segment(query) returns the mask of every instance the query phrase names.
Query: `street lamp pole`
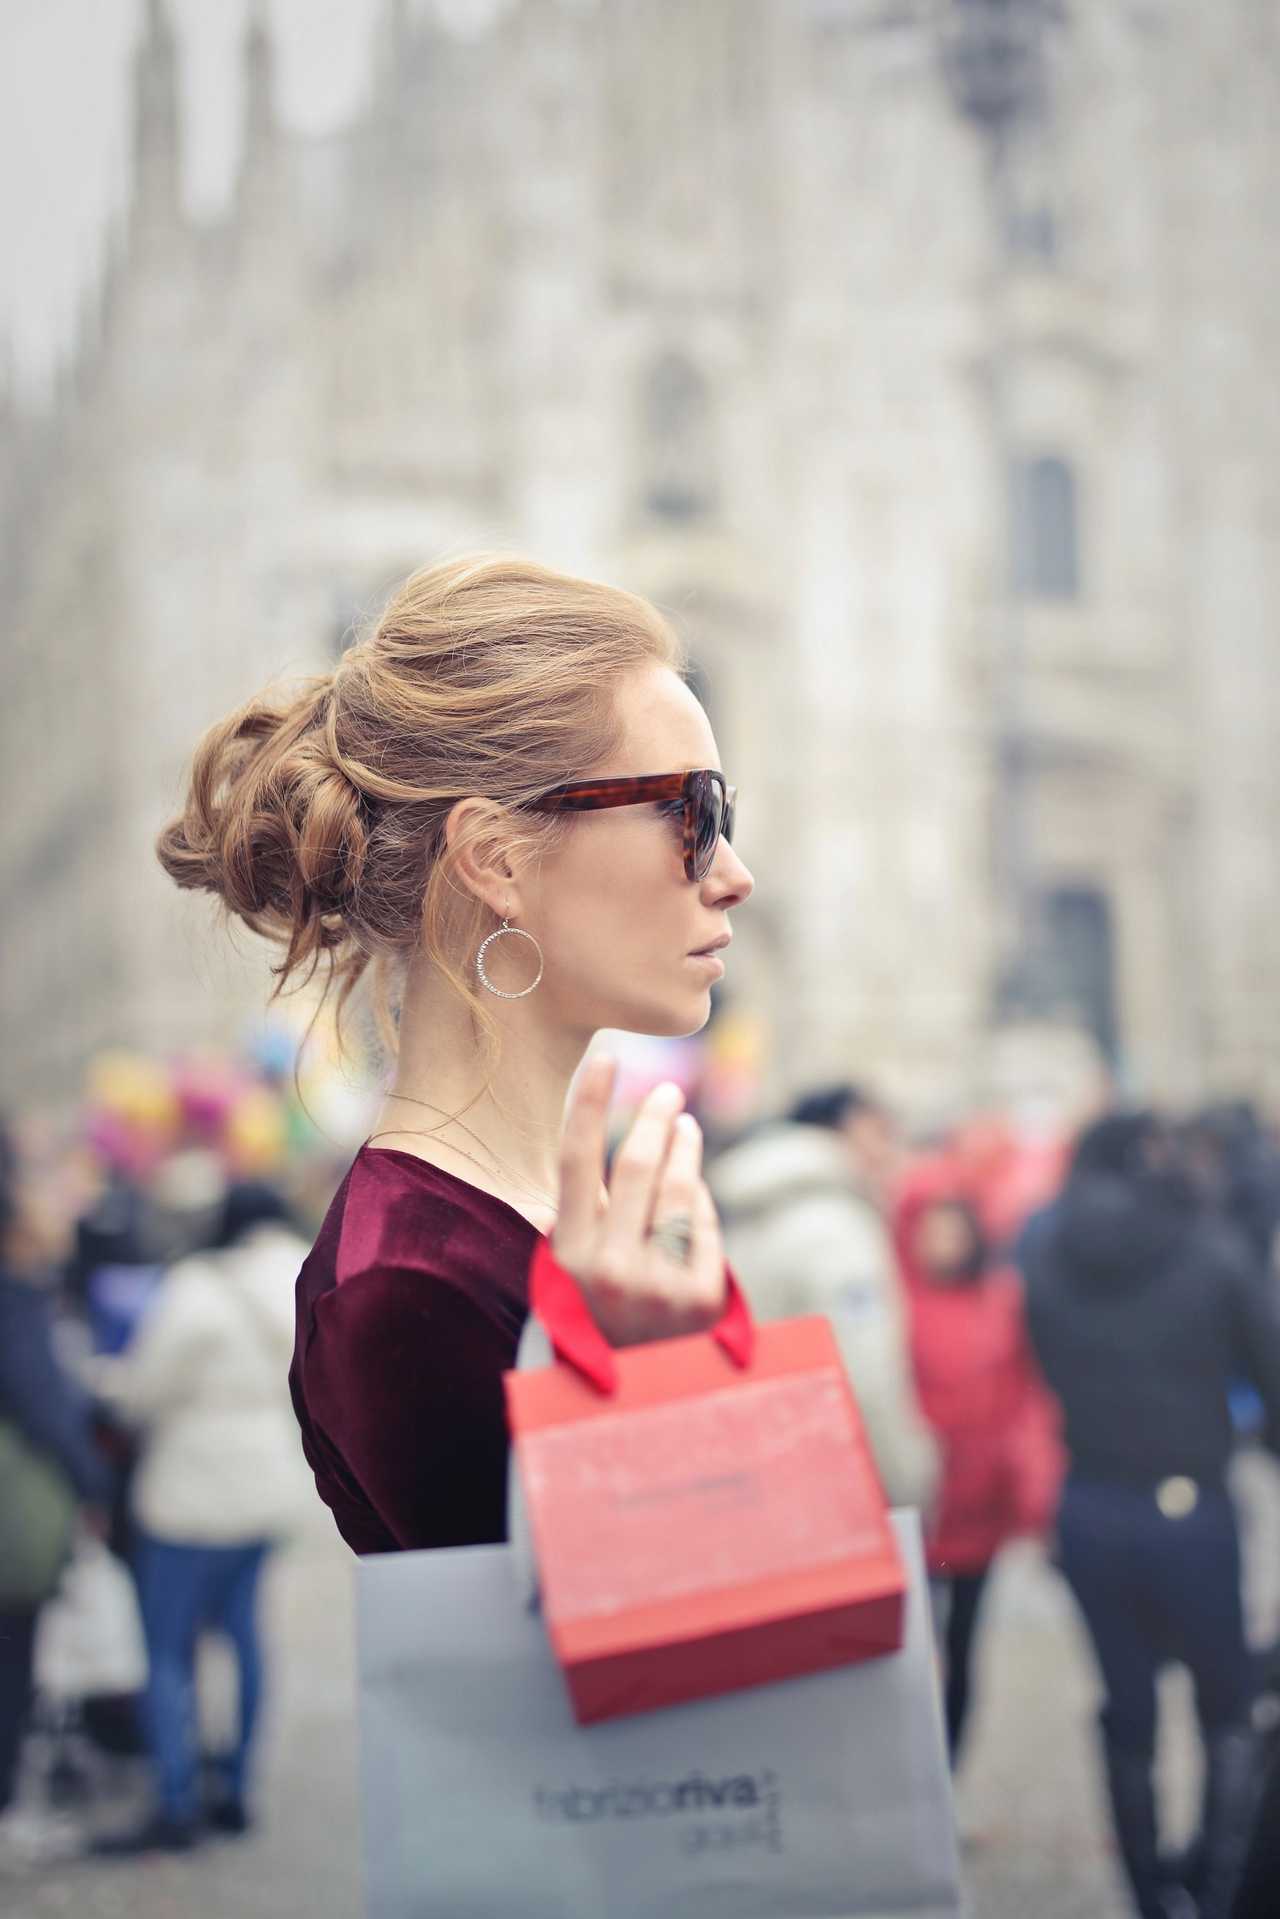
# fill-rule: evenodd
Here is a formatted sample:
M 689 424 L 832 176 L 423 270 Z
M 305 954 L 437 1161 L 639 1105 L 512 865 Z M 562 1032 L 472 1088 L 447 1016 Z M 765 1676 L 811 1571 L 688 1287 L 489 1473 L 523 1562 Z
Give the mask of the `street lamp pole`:
M 938 31 L 942 68 L 953 105 L 978 132 L 985 149 L 988 205 L 993 229 L 993 270 L 989 320 L 989 397 L 992 445 L 1000 496 L 1016 508 L 1012 495 L 1018 450 L 1015 405 L 1017 340 L 1010 314 L 1009 238 L 1015 210 L 1012 151 L 1018 130 L 1042 109 L 1044 79 L 1043 56 L 1046 27 L 1061 16 L 1058 0 L 938 0 Z M 994 832 L 1000 924 L 993 1011 L 997 1022 L 1039 1011 L 1042 945 L 1040 893 L 1032 830 L 1032 769 L 1022 586 L 1006 539 L 1000 588 L 995 740 L 997 812 Z

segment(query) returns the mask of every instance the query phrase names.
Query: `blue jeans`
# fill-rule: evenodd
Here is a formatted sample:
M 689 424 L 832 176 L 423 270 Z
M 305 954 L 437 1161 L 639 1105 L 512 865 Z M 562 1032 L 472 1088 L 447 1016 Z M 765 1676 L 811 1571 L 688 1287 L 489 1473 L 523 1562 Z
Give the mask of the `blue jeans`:
M 1195 1509 L 1178 1518 L 1162 1513 L 1152 1490 L 1071 1477 L 1064 1490 L 1058 1524 L 1061 1566 L 1083 1613 L 1097 1655 L 1106 1694 L 1103 1722 L 1108 1743 L 1125 1752 L 1150 1753 L 1156 1732 L 1156 1681 L 1161 1666 L 1176 1659 L 1191 1670 L 1201 1728 L 1210 1735 L 1238 1724 L 1248 1711 L 1253 1674 L 1243 1626 L 1239 1543 L 1233 1506 L 1222 1486 L 1201 1486 Z
M 169 1543 L 139 1532 L 135 1544 L 134 1565 L 150 1664 L 144 1711 L 148 1741 L 156 1769 L 160 1809 L 173 1819 L 193 1820 L 199 1812 L 199 1743 L 196 1710 L 195 1674 L 197 1639 L 202 1630 L 223 1631 L 231 1640 L 238 1668 L 239 1690 L 238 1737 L 226 1761 L 226 1788 L 237 1800 L 245 1797 L 253 1738 L 262 1698 L 262 1661 L 257 1630 L 256 1603 L 261 1571 L 270 1547 L 264 1542 L 230 1548 Z

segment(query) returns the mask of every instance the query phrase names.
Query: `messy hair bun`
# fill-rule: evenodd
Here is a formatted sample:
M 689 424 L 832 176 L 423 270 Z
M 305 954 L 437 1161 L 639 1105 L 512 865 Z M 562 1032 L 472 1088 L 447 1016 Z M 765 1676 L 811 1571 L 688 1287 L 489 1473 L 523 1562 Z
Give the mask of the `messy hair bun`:
M 654 608 L 636 596 L 518 559 L 480 556 L 418 571 L 394 594 L 373 631 L 350 647 L 335 670 L 287 693 L 264 693 L 209 729 L 195 750 L 185 807 L 158 837 L 157 856 L 177 885 L 211 892 L 252 929 L 281 945 L 276 991 L 311 979 L 322 966 L 344 1002 L 371 962 L 390 967 L 423 948 L 486 1025 L 487 1016 L 465 963 L 479 936 L 485 909 L 451 879 L 463 847 L 445 845 L 444 824 L 458 799 L 477 794 L 514 808 L 599 763 L 617 744 L 613 694 L 624 674 L 651 661 L 680 666 L 676 636 Z M 524 814 L 520 834 L 545 839 L 567 829 L 556 818 Z

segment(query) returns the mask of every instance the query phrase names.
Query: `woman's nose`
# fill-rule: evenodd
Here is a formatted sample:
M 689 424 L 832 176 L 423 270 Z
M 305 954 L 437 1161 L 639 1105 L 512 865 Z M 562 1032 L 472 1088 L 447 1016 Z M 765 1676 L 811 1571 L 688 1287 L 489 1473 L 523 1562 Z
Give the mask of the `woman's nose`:
M 727 840 L 722 839 L 704 885 L 707 903 L 724 908 L 742 903 L 749 898 L 754 889 L 755 882 L 752 874 Z

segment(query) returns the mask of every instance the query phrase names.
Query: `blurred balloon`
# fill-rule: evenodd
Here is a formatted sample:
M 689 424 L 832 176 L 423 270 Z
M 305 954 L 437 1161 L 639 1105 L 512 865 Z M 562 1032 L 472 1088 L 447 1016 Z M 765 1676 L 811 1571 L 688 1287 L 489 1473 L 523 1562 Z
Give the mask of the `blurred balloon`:
M 173 1070 L 173 1082 L 187 1128 L 196 1138 L 214 1141 L 221 1135 L 244 1084 L 243 1076 L 227 1058 L 219 1054 L 199 1053 L 180 1060 Z
M 104 1164 L 133 1175 L 145 1174 L 158 1164 L 179 1136 L 183 1112 L 165 1067 L 141 1055 L 119 1050 L 99 1054 L 90 1064 L 86 1085 L 86 1136 Z
M 251 1086 L 241 1092 L 228 1113 L 224 1133 L 225 1153 L 231 1167 L 238 1176 L 260 1175 L 276 1169 L 283 1158 L 290 1135 L 282 1104 L 278 1096 L 266 1086 Z
M 298 1050 L 298 1035 L 287 1025 L 278 1021 L 271 1021 L 253 1029 L 246 1037 L 246 1053 L 249 1060 L 268 1081 L 274 1084 L 283 1081 L 292 1074 Z
M 657 1037 L 610 1030 L 597 1035 L 596 1050 L 605 1051 L 615 1058 L 618 1067 L 610 1116 L 610 1132 L 616 1141 L 625 1132 L 646 1096 L 661 1082 L 672 1082 L 680 1087 L 691 1107 L 696 1099 L 702 1069 L 702 1048 L 700 1039 Z
M 759 1016 L 733 1006 L 724 1007 L 708 1029 L 705 1042 L 706 1060 L 702 1092 L 705 1116 L 709 1126 L 723 1133 L 731 1133 L 749 1122 L 759 1110 L 768 1054 L 768 1035 Z

